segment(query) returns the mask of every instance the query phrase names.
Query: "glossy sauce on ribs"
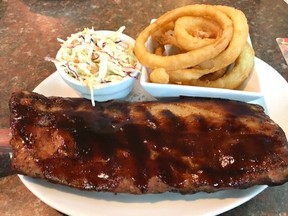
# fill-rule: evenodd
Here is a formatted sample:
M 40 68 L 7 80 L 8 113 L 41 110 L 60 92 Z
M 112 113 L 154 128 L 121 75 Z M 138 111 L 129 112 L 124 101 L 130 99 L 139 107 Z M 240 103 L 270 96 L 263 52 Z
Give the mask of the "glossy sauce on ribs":
M 45 97 L 36 93 L 26 92 L 13 93 L 10 101 L 13 156 L 13 166 L 18 172 L 29 176 L 43 178 L 49 181 L 87 190 L 106 191 L 118 193 L 157 193 L 169 191 L 184 193 L 194 193 L 200 191 L 212 192 L 232 188 L 245 188 L 255 185 L 262 184 L 275 185 L 284 183 L 288 177 L 288 159 L 287 142 L 284 131 L 268 117 L 260 106 L 235 101 L 219 99 L 193 98 L 173 99 L 165 101 L 139 102 L 114 101 L 102 103 L 96 103 L 95 108 L 91 106 L 90 101 L 78 98 Z

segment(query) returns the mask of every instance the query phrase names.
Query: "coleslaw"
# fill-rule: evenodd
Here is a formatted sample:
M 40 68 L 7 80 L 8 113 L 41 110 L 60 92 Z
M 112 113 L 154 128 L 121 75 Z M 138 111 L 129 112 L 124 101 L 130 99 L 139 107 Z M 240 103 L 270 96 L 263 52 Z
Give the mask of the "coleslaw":
M 61 42 L 61 55 L 57 55 L 56 59 L 51 60 L 56 64 L 60 65 L 67 74 L 84 84 L 89 88 L 91 95 L 91 101 L 93 101 L 93 96 L 94 88 L 103 84 L 113 82 L 120 82 L 124 77 L 131 76 L 137 76 L 139 75 L 137 68 L 138 61 L 133 52 L 133 46 L 125 43 L 118 38 L 126 28 L 123 26 L 116 31 L 106 35 L 100 33 L 94 30 L 94 28 L 85 28 L 83 31 L 73 34 L 65 40 L 57 38 L 58 41 Z

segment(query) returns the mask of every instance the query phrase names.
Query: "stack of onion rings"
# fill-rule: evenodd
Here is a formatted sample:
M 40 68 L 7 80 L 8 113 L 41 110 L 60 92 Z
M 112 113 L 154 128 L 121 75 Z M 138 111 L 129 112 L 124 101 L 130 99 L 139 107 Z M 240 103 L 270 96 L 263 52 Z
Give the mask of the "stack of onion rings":
M 200 5 L 195 4 L 182 7 L 172 10 L 162 15 L 143 30 L 138 36 L 135 43 L 134 52 L 140 62 L 151 70 L 150 79 L 151 82 L 180 84 L 234 89 L 244 82 L 252 70 L 254 62 L 254 51 L 247 42 L 249 31 L 247 20 L 243 12 L 234 8 L 226 6 Z M 148 40 L 152 40 L 155 45 L 154 50 L 149 50 L 146 46 Z M 241 81 L 233 79 L 234 73 L 237 78 L 241 77 Z M 247 65 L 244 68 L 242 61 Z M 158 74 L 160 78 L 157 80 Z

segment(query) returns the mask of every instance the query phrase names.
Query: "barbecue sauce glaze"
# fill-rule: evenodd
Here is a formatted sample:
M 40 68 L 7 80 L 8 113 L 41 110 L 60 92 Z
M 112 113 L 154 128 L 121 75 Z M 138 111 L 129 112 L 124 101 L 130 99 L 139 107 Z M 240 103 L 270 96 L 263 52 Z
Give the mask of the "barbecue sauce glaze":
M 273 124 L 264 113 L 260 106 L 227 100 L 196 98 L 173 99 L 159 102 L 116 102 L 96 103 L 95 107 L 91 106 L 89 101 L 84 99 L 47 98 L 40 95 L 33 95 L 13 103 L 11 108 L 14 115 L 11 126 L 14 131 L 23 141 L 24 148 L 36 148 L 40 145 L 44 154 L 35 155 L 35 159 L 42 169 L 45 176 L 48 180 L 63 183 L 83 189 L 102 191 L 115 191 L 120 182 L 127 180 L 134 185 L 133 193 L 144 193 L 150 190 L 152 178 L 157 179 L 169 187 L 171 191 L 190 192 L 193 188 L 209 186 L 225 188 L 236 187 L 250 181 L 250 177 L 274 162 L 266 159 L 267 154 L 275 154 L 274 160 L 281 160 L 274 151 L 284 142 L 278 139 L 283 132 L 280 128 L 270 131 Z M 185 109 L 185 115 L 179 115 L 170 109 L 170 104 L 176 104 L 178 110 Z M 160 102 L 163 107 L 157 111 L 151 111 Z M 46 148 L 42 145 L 56 145 L 54 149 Z M 189 114 L 189 109 L 195 110 Z

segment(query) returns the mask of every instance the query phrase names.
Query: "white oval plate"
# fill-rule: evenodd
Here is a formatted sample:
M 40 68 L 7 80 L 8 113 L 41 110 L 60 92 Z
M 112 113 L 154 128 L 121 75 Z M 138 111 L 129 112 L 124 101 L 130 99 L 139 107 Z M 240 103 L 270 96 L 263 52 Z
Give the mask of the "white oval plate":
M 216 215 L 225 212 L 238 206 L 251 199 L 264 190 L 267 186 L 257 186 L 242 190 L 227 190 L 209 194 L 205 193 L 200 193 L 189 195 L 182 195 L 175 193 L 171 193 L 140 195 L 131 195 L 121 194 L 115 195 L 111 193 L 107 193 L 83 191 L 56 184 L 49 183 L 44 180 L 36 179 L 20 175 L 19 177 L 29 190 L 45 203 L 61 212 L 70 215 L 79 215 L 84 216 L 89 215 L 114 216 L 119 215 L 132 216 L 148 216 L 154 216 L 164 215 L 168 216 L 181 215 Z M 261 60 L 256 58 L 255 61 L 255 71 L 257 72 L 260 92 L 264 95 L 268 111 L 272 119 L 280 125 L 287 134 L 288 132 L 288 100 L 284 100 L 288 97 L 288 86 L 286 82 L 277 71 Z M 61 79 L 57 73 L 54 73 L 33 90 L 48 96 L 61 96 L 78 97 L 77 93 L 67 86 L 67 84 Z M 136 86 L 133 95 L 128 96 L 135 100 L 145 100 L 151 96 Z M 248 84 L 253 86 L 253 82 Z

